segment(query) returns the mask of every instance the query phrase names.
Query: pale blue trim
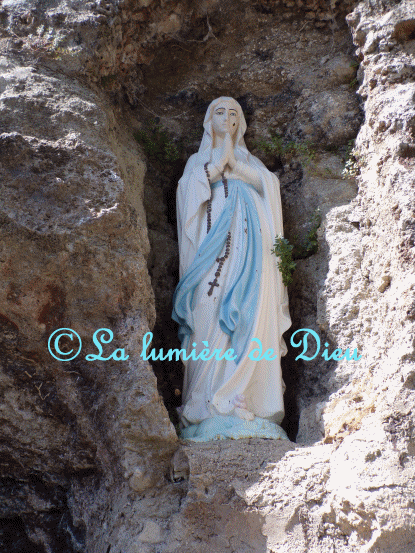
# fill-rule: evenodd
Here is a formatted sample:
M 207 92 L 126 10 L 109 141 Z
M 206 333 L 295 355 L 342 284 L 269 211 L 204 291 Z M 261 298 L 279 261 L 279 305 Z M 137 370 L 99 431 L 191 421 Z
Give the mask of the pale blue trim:
M 239 203 L 238 212 L 244 222 L 242 235 L 238 237 L 231 236 L 231 250 L 237 238 L 240 249 L 238 263 L 226 280 L 219 278 L 219 284 L 225 288 L 220 311 L 219 323 L 221 330 L 231 337 L 231 345 L 237 356 L 236 364 L 241 360 L 250 345 L 257 306 L 259 302 L 260 285 L 262 265 L 262 239 L 259 219 L 252 193 L 254 187 L 240 180 L 230 179 L 228 183 L 229 194 L 222 212 L 201 244 L 191 265 L 178 283 L 174 296 L 172 318 L 179 323 L 179 337 L 183 348 L 187 348 L 190 335 L 194 334 L 193 300 L 196 289 L 206 274 L 216 262 L 223 249 L 236 207 Z M 217 181 L 212 187 L 220 186 L 223 182 Z
M 257 417 L 251 421 L 243 420 L 235 416 L 221 416 L 219 415 L 214 417 L 203 420 L 201 423 L 192 425 L 184 428 L 180 431 L 180 438 L 196 442 L 204 442 L 223 439 L 263 438 L 274 439 L 289 439 L 284 430 L 278 425 L 268 420 Z

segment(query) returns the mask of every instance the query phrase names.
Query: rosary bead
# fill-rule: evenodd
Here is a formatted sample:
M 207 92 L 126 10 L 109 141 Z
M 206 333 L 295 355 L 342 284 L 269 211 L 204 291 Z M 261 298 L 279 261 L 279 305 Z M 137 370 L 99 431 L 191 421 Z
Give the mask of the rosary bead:
M 217 270 L 215 274 L 215 278 L 213 282 L 209 283 L 211 286 L 208 292 L 208 296 L 211 296 L 213 292 L 214 286 L 219 286 L 217 279 L 220 275 L 223 265 L 225 261 L 229 256 L 230 250 L 231 232 L 229 231 L 227 235 L 225 246 L 225 254 L 221 257 L 217 257 L 215 261 L 219 264 Z M 207 233 L 209 233 L 211 226 L 211 217 L 212 203 L 210 198 L 207 205 Z M 223 171 L 221 174 L 224 188 L 225 199 L 228 197 L 228 183 L 226 178 Z M 208 169 L 208 162 L 205 162 L 204 169 L 210 186 L 211 184 L 210 179 L 210 175 Z

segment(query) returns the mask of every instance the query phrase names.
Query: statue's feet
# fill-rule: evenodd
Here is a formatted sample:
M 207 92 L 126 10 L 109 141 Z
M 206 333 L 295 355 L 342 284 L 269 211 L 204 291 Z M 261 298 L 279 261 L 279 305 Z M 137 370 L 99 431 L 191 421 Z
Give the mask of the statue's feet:
M 242 395 L 237 395 L 233 401 L 233 403 L 235 406 L 235 415 L 244 420 L 254 420 L 255 416 L 254 414 L 247 409 L 247 405 L 245 397 Z
M 235 415 L 240 418 L 244 420 L 254 420 L 255 416 L 253 413 L 245 409 L 237 408 L 236 406 L 235 411 Z

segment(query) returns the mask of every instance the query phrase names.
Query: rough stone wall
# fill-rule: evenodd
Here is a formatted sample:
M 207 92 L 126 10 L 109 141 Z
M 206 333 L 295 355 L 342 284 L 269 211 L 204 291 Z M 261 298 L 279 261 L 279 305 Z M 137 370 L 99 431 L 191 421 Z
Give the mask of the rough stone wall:
M 159 397 L 151 368 L 139 358 L 142 335 L 155 324 L 154 296 L 147 270 L 149 247 L 142 198 L 145 166 L 120 111 L 116 112 L 102 93 L 60 70 L 64 65 L 59 48 L 46 50 L 49 40 L 36 35 L 43 25 L 51 30 L 47 37 L 76 35 L 86 56 L 88 33 L 95 20 L 93 14 L 79 16 L 70 9 L 54 4 L 33 4 L 33 11 L 20 4 L 6 3 L 1 15 L 4 28 L 0 83 L 1 278 L 0 290 L 1 336 L 1 465 L 0 550 L 11 551 L 32 542 L 37 551 L 56 551 L 60 542 L 66 551 L 77 551 L 89 532 L 88 511 L 76 519 L 68 505 L 73 499 L 71 488 L 86 488 L 93 497 L 104 486 L 117 486 L 141 470 L 151 479 L 152 470 L 171 456 L 177 437 Z M 69 362 L 56 361 L 48 352 L 48 336 L 62 326 L 73 329 L 81 336 L 83 347 L 80 356 Z M 84 355 L 97 351 L 91 340 L 95 330 L 105 327 L 114 331 L 114 341 L 104 348 L 104 356 L 109 356 L 115 348 L 125 348 L 130 360 L 87 362 Z M 78 347 L 68 339 L 59 343 L 64 352 Z M 71 24 L 63 30 L 61 22 L 71 18 Z M 77 72 L 76 63 L 67 72 Z
M 414 439 L 413 435 L 414 345 L 414 97 L 415 20 L 412 0 L 350 3 L 323 0 L 167 2 L 153 0 L 106 2 L 4 0 L 0 12 L 0 200 L 1 416 L 0 551 L 141 553 L 362 552 L 407 553 L 414 550 Z M 154 328 L 157 347 L 174 347 L 175 326 L 165 329 L 177 273 L 173 190 L 186 158 L 196 150 L 206 105 L 217 95 L 232 95 L 241 101 L 248 120 L 247 144 L 280 177 L 287 237 L 304 236 L 316 207 L 322 212 L 318 254 L 299 260 L 289 295 L 294 328 L 313 328 L 330 348 L 358 348 L 360 362 L 295 361 L 296 349 L 284 361 L 284 376 L 288 386 L 286 428 L 299 444 L 256 440 L 180 446 L 158 393 L 153 370 L 139 358 L 143 333 Z M 181 154 L 174 163 L 148 157 L 146 177 L 143 153 L 132 136 L 155 116 Z M 58 327 L 72 327 L 83 339 L 82 355 L 67 364 L 54 360 L 47 351 L 48 335 Z M 128 361 L 87 362 L 84 354 L 95 352 L 92 333 L 103 326 L 114 331 L 114 341 L 103 349 L 108 356 L 115 348 L 126 348 Z M 180 382 L 180 367 L 154 366 L 171 418 Z M 341 179 L 349 143 L 359 131 L 355 151 L 357 178 Z M 272 152 L 260 145 L 261 139 L 271 143 L 268 128 L 285 139 Z M 355 46 L 357 50 L 360 103 L 355 90 Z

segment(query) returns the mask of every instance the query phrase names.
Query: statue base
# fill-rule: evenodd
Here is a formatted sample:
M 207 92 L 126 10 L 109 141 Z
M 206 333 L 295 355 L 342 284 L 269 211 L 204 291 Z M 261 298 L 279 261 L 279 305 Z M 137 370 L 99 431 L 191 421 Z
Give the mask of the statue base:
M 217 416 L 203 420 L 201 423 L 191 425 L 180 430 L 180 438 L 186 440 L 197 442 L 204 442 L 216 440 L 227 439 L 258 438 L 275 439 L 283 439 L 288 440 L 287 435 L 281 427 L 271 421 L 257 417 L 253 420 L 244 420 L 234 416 Z

